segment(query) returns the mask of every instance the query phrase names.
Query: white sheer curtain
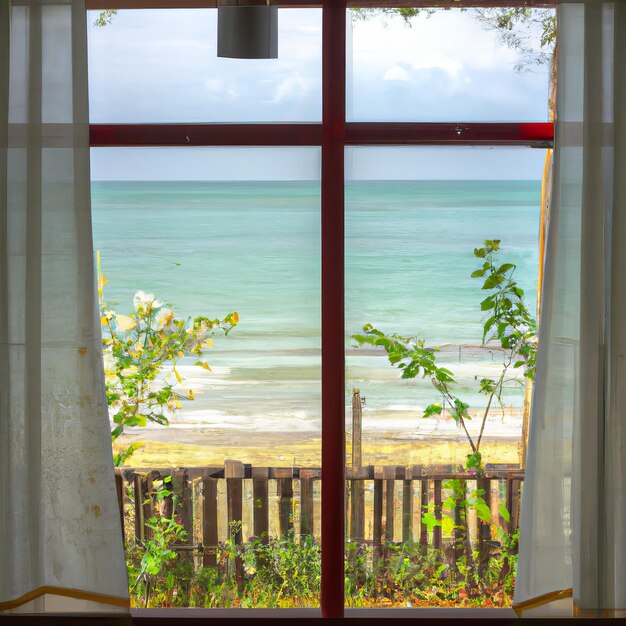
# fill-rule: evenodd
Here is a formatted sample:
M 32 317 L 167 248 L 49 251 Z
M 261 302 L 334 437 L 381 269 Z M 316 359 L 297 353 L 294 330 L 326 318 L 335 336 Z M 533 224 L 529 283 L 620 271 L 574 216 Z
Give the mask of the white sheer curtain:
M 94 285 L 90 203 L 87 78 L 86 14 L 83 2 L 68 0 L 0 0 L 0 611 L 128 611 L 128 591 L 113 473 L 109 428 L 103 382 L 100 335 Z
M 519 563 L 516 587 L 516 607 L 521 615 L 562 614 L 617 615 L 626 603 L 626 1 L 594 1 L 560 4 L 558 18 L 559 44 L 556 136 L 553 197 L 550 209 L 540 330 L 540 347 L 521 515 Z

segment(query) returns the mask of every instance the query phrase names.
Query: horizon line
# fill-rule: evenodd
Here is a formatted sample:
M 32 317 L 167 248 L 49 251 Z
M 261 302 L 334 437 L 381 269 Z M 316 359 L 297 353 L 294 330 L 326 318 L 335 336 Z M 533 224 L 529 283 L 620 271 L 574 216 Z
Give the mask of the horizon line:
M 92 179 L 90 183 L 109 182 L 125 182 L 186 183 L 193 183 L 197 182 L 204 183 L 286 183 L 292 182 L 321 183 L 321 179 L 234 179 L 228 180 L 206 179 Z M 477 179 L 473 178 L 439 178 L 417 179 L 346 179 L 345 183 L 362 182 L 443 182 L 541 182 L 542 178 L 532 179 L 484 178 Z

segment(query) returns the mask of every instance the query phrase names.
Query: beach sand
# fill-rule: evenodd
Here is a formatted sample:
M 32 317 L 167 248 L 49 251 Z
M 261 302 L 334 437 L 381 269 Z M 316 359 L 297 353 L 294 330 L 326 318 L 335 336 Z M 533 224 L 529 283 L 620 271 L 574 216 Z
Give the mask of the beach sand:
M 321 459 L 321 438 L 319 432 L 305 432 L 253 431 L 237 428 L 216 428 L 178 423 L 166 428 L 154 428 L 136 429 L 117 440 L 114 449 L 119 450 L 132 442 L 140 442 L 144 446 L 135 452 L 126 464 L 136 467 L 174 467 L 212 465 L 222 465 L 225 459 L 234 459 L 255 465 L 270 466 L 319 467 Z M 364 465 L 416 465 L 463 464 L 470 448 L 462 432 L 447 420 L 439 420 L 439 427 L 416 429 L 414 418 L 411 429 L 389 431 L 373 429 L 368 433 L 366 420 L 362 444 Z M 487 427 L 481 446 L 484 462 L 489 463 L 519 463 L 519 418 L 510 419 L 496 425 L 498 429 Z M 351 432 L 347 432 L 347 462 L 350 463 Z M 473 420 L 472 431 L 479 427 L 478 420 Z

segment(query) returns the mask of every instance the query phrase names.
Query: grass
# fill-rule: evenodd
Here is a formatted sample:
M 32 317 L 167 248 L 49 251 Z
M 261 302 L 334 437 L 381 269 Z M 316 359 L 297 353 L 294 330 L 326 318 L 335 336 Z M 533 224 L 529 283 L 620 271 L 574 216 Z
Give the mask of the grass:
M 311 537 L 301 538 L 292 535 L 255 541 L 242 546 L 236 546 L 230 541 L 221 543 L 216 553 L 217 567 L 196 567 L 188 551 L 161 561 L 146 574 L 143 565 L 151 546 L 138 545 L 126 551 L 131 582 L 131 606 L 136 607 L 276 608 L 317 607 L 320 601 L 321 559 L 319 542 Z M 512 600 L 516 554 L 503 547 L 490 554 L 480 575 L 465 564 L 465 557 L 451 563 L 446 553 L 411 543 L 386 545 L 376 557 L 371 546 L 348 543 L 346 551 L 345 593 L 347 607 L 510 607 Z M 473 555 L 478 564 L 477 550 Z

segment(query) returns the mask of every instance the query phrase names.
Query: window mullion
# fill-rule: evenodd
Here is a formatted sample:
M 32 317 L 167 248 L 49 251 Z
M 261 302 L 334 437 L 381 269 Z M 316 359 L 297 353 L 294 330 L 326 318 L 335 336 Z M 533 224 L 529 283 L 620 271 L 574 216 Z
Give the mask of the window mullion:
M 346 18 L 346 0 L 323 0 L 323 50 L 322 73 L 323 97 L 321 194 L 322 234 L 322 423 L 322 570 L 321 603 L 323 617 L 331 618 L 344 617 L 344 529 L 345 507 L 345 422 L 344 399 L 345 360 L 344 353 L 344 160 L 346 79 L 345 74 Z

